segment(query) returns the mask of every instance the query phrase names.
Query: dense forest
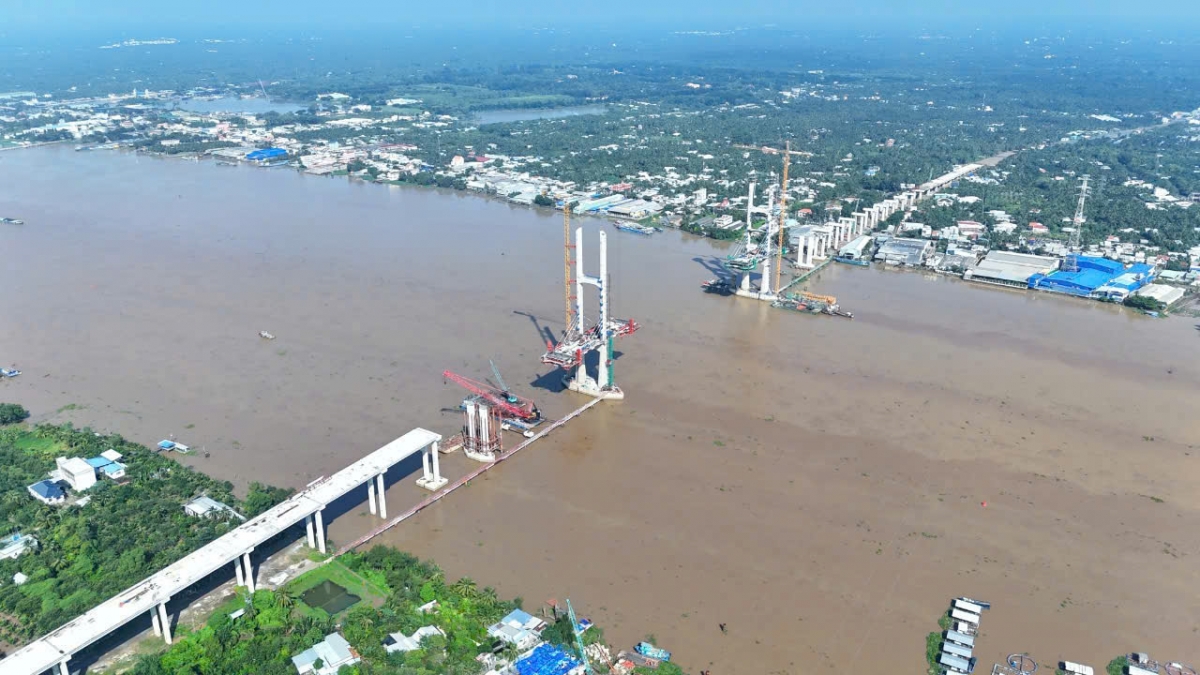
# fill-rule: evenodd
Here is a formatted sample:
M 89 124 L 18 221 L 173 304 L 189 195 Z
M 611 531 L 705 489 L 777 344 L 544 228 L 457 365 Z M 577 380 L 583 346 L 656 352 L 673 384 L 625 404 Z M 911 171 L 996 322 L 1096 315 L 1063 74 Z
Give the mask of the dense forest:
M 231 483 L 216 480 L 124 438 L 66 426 L 40 425 L 30 428 L 12 425 L 0 428 L 0 519 L 6 535 L 20 533 L 36 537 L 39 546 L 14 559 L 0 560 L 0 640 L 14 645 L 55 628 L 235 527 L 240 521 L 232 513 L 220 518 L 196 518 L 185 515 L 182 504 L 201 494 L 225 503 L 248 518 L 281 501 L 288 492 L 255 483 L 243 500 L 235 497 Z M 127 468 L 124 480 L 101 479 L 84 494 L 91 499 L 84 505 L 46 505 L 34 499 L 26 489 L 55 468 L 55 457 L 94 457 L 111 448 L 122 455 Z M 11 583 L 18 571 L 29 578 L 22 584 Z

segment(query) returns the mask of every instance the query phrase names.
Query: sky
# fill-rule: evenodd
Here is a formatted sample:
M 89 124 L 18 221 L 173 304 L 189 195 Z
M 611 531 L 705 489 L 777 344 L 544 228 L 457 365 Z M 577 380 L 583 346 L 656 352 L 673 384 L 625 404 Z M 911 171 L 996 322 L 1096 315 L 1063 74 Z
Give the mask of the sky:
M 272 28 L 341 29 L 388 27 L 446 28 L 579 26 L 593 23 L 610 27 L 624 22 L 685 30 L 761 26 L 772 23 L 783 27 L 834 27 L 883 28 L 893 24 L 911 27 L 1001 22 L 1010 25 L 1075 20 L 1095 25 L 1134 20 L 1146 24 L 1200 23 L 1200 2 L 1181 0 L 1005 0 L 1001 2 L 966 2 L 962 0 L 615 0 L 460 0 L 450 3 L 415 0 L 355 0 L 349 3 L 320 0 L 5 0 L 0 0 L 0 32 L 31 29 L 76 30 L 124 28 L 157 28 L 162 30 Z

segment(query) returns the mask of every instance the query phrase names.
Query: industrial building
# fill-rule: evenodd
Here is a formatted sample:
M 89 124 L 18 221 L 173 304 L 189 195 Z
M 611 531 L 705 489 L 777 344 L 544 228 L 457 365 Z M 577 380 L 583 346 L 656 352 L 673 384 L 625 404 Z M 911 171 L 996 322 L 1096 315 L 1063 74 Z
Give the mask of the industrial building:
M 1183 288 L 1176 287 L 1163 284 L 1148 284 L 1137 290 L 1135 294 L 1139 296 L 1149 297 L 1163 303 L 1164 307 L 1169 307 L 1183 298 L 1186 292 Z
M 872 241 L 871 236 L 863 235 L 856 238 L 838 250 L 838 257 L 850 260 L 856 260 L 868 257 L 866 254 Z
M 902 238 L 890 238 L 883 243 L 875 254 L 874 259 L 889 264 L 896 264 L 915 267 L 922 265 L 933 250 L 934 244 L 931 240 Z
M 260 162 L 270 162 L 268 161 L 283 159 L 287 157 L 287 151 L 282 148 L 276 148 L 272 148 L 260 149 L 250 152 L 245 155 L 245 159 L 249 161 Z
M 1017 288 L 1028 288 L 1030 278 L 1036 275 L 1046 276 L 1058 269 L 1059 260 L 1053 257 L 998 251 L 992 251 L 973 268 L 964 272 L 964 279 L 985 283 L 1009 286 Z
M 1047 275 L 1035 275 L 1029 279 L 1029 287 L 1037 289 L 1083 297 L 1091 297 L 1102 288 L 1109 287 L 1099 295 L 1107 295 L 1133 292 L 1153 279 L 1153 267 L 1145 264 L 1134 265 L 1127 270 L 1121 262 L 1100 257 L 1079 255 L 1074 257 L 1074 270 L 1061 269 Z

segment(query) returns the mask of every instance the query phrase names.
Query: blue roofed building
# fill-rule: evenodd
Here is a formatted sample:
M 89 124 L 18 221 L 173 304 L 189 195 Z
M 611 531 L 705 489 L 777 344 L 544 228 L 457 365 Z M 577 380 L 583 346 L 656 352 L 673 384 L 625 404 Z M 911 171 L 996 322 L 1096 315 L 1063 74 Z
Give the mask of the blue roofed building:
M 1079 255 L 1074 257 L 1077 269 L 1073 271 L 1060 270 L 1047 275 L 1037 274 L 1030 278 L 1028 287 L 1048 291 L 1068 294 L 1083 297 L 1090 297 L 1099 289 L 1127 272 L 1120 262 L 1100 257 Z
M 1116 301 L 1124 301 L 1126 297 L 1152 282 L 1156 276 L 1156 266 L 1139 263 L 1131 266 L 1121 274 L 1115 277 L 1095 292 L 1096 296 L 1105 299 Z
M 61 504 L 65 501 L 66 495 L 64 491 L 56 482 L 48 480 L 44 480 L 27 487 L 27 489 L 34 498 L 48 505 L 57 505 Z
M 102 456 L 85 459 L 86 463 L 94 469 L 98 475 L 101 475 L 110 479 L 117 480 L 125 476 L 125 465 Z
M 540 633 L 546 627 L 546 622 L 520 609 L 515 609 L 498 622 L 488 628 L 489 636 L 514 646 L 519 650 L 526 650 L 536 645 L 541 640 Z
M 282 148 L 267 148 L 253 151 L 247 154 L 244 158 L 250 161 L 264 162 L 269 161 L 286 158 L 288 152 Z
M 542 644 L 514 664 L 518 675 L 581 675 L 586 671 L 582 662 L 558 648 L 549 644 Z

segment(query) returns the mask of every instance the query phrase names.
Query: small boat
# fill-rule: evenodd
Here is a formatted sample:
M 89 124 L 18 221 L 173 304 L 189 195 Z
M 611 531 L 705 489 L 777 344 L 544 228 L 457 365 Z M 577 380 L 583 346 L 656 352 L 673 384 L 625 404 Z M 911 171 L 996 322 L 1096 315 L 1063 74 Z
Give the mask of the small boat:
M 865 267 L 869 267 L 870 263 L 868 261 L 842 257 L 839 256 L 834 258 L 834 261 L 840 263 L 850 265 Z
M 671 653 L 648 642 L 643 641 L 637 644 L 634 649 L 637 653 L 649 658 L 657 659 L 661 661 L 669 661 L 671 657 Z
M 275 336 L 271 333 L 264 330 L 259 332 L 259 336 L 264 339 L 269 340 L 274 340 Z
M 9 224 L 14 224 L 19 225 L 24 224 L 24 220 L 6 217 L 2 217 L 4 218 L 0 218 L 0 223 Z
M 13 378 L 18 376 L 22 373 L 19 370 L 13 369 L 0 368 L 0 377 Z

